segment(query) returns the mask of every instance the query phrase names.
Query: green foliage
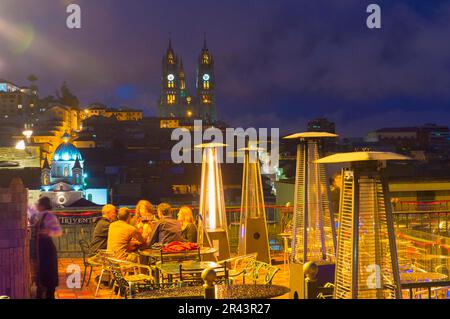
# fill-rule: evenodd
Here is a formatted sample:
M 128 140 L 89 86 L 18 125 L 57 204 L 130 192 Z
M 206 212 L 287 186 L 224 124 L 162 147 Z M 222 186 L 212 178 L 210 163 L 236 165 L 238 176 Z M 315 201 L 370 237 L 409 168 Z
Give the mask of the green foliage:
M 56 94 L 58 102 L 64 105 L 75 107 L 79 107 L 79 101 L 77 97 L 70 91 L 66 82 L 64 82 L 59 90 L 57 90 Z

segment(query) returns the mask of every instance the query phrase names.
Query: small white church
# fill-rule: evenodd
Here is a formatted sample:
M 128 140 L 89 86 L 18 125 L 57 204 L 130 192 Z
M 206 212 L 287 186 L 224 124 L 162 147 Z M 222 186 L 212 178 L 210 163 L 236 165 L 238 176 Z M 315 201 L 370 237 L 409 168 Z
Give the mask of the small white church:
M 50 165 L 46 157 L 41 172 L 41 179 L 42 191 L 41 196 L 46 196 L 51 199 L 54 207 L 66 207 L 83 198 L 84 184 L 84 172 L 83 174 L 84 161 L 80 152 L 74 145 L 70 143 L 70 137 L 66 132 L 63 136 L 63 142 L 59 145 L 55 151 Z

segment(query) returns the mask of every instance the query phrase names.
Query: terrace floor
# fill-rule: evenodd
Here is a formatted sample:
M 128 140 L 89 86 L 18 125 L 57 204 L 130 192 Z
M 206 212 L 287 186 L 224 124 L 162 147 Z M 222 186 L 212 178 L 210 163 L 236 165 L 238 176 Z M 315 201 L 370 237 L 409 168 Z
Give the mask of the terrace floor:
M 113 295 L 111 295 L 111 289 L 103 288 L 101 287 L 97 296 L 97 297 L 94 296 L 96 288 L 94 278 L 100 275 L 101 268 L 94 268 L 91 281 L 88 287 L 83 287 L 82 289 L 76 288 L 68 288 L 67 281 L 69 274 L 67 270 L 70 265 L 78 265 L 83 273 L 83 263 L 81 258 L 59 258 L 59 286 L 56 291 L 56 299 L 102 299 L 117 298 Z M 282 260 L 282 255 L 273 258 L 278 264 L 276 266 L 280 268 L 280 271 L 274 276 L 273 284 L 289 287 L 289 274 L 288 267 L 283 265 Z M 277 298 L 278 299 L 288 299 L 288 294 L 287 294 Z

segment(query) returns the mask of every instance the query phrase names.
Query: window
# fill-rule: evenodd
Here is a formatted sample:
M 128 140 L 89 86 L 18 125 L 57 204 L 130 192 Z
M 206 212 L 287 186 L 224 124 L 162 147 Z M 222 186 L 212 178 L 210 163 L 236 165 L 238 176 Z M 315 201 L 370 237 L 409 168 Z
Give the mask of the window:
M 417 194 L 417 201 L 420 202 L 432 201 L 435 200 L 435 192 L 433 191 L 418 191 Z
M 168 94 L 167 97 L 167 104 L 175 104 L 175 95 L 173 94 Z

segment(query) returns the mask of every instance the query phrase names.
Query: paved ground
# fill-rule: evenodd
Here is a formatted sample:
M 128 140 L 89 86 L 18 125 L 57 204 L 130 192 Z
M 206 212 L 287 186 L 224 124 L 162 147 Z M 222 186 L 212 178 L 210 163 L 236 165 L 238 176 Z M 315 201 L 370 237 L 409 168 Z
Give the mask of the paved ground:
M 110 289 L 100 289 L 97 297 L 94 296 L 96 288 L 96 286 L 93 279 L 100 274 L 101 268 L 94 269 L 94 270 L 90 284 L 82 289 L 76 288 L 69 288 L 67 282 L 70 284 L 70 267 L 77 267 L 72 265 L 77 265 L 81 268 L 81 272 L 83 273 L 84 267 L 81 259 L 67 258 L 59 259 L 59 281 L 60 285 L 57 290 L 56 295 L 57 299 L 100 299 L 117 298 L 113 295 L 112 297 Z M 285 286 L 289 286 L 289 276 L 288 267 L 285 267 L 282 263 L 276 266 L 280 268 L 280 270 L 276 275 L 272 283 Z M 279 298 L 283 299 L 289 297 L 285 295 Z M 277 256 L 276 260 L 282 260 L 280 255 L 279 259 Z

